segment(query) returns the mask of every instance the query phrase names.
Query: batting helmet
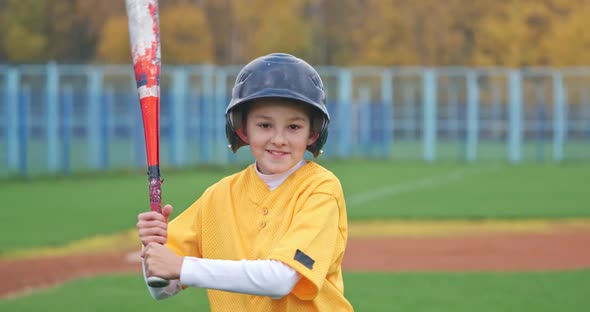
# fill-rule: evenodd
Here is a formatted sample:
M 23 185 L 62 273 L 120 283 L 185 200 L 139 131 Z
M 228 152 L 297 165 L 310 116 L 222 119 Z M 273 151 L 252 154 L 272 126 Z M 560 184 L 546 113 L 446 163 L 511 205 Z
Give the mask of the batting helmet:
M 318 113 L 311 117 L 312 129 L 320 134 L 315 142 L 306 148 L 316 157 L 321 153 L 321 149 L 326 141 L 328 133 L 329 114 L 326 107 L 326 96 L 320 76 L 314 68 L 303 60 L 291 55 L 283 53 L 274 53 L 254 59 L 239 72 L 232 90 L 232 98 L 225 112 L 226 122 L 226 134 L 231 148 L 234 153 L 242 146 L 247 145 L 236 133 L 237 129 L 241 127 L 243 104 L 252 100 L 272 97 L 289 99 L 310 105 Z

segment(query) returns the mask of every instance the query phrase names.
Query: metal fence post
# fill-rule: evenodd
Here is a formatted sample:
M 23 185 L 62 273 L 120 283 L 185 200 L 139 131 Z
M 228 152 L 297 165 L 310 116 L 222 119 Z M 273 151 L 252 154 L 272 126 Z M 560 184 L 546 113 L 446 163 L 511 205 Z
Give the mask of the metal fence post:
M 388 70 L 383 70 L 381 78 L 381 89 L 382 113 L 383 127 L 382 131 L 383 133 L 383 142 L 381 142 L 381 146 L 382 150 L 381 155 L 384 159 L 390 156 L 392 151 L 391 150 L 393 142 L 394 117 L 393 102 L 393 87 L 392 83 L 393 79 L 393 74 Z
M 563 148 L 565 128 L 565 116 L 566 94 L 566 90 L 563 83 L 563 76 L 561 72 L 558 71 L 553 73 L 553 94 L 554 98 L 553 129 L 553 160 L 559 162 L 563 160 Z
M 509 82 L 509 136 L 508 140 L 509 156 L 510 163 L 519 163 L 521 160 L 522 125 L 522 83 L 521 72 L 518 70 L 512 70 L 509 74 L 508 84 Z
M 102 103 L 100 112 L 99 117 L 100 115 L 99 125 L 100 123 L 100 142 L 101 150 L 99 151 L 100 155 L 100 167 L 103 169 L 108 169 L 111 164 L 111 160 L 110 153 L 112 137 L 113 134 L 112 127 L 114 123 L 112 111 L 116 105 L 114 105 L 115 99 L 115 89 L 111 86 L 107 86 L 104 92 L 104 103 Z
M 352 147 L 350 141 L 352 134 L 351 119 L 352 121 L 351 113 L 352 83 L 352 75 L 349 69 L 343 69 L 338 72 L 338 104 L 339 106 L 337 110 L 338 113 L 336 126 L 339 134 L 338 141 L 339 143 L 338 156 L 345 157 L 350 156 Z
M 87 116 L 88 159 L 90 168 L 95 169 L 101 168 L 101 154 L 103 150 L 101 135 L 101 114 L 103 79 L 103 73 L 101 69 L 97 67 L 90 67 L 87 73 L 87 101 L 88 105 Z
M 46 104 L 47 109 L 46 116 L 47 160 L 47 168 L 50 173 L 56 173 L 58 169 L 58 151 L 59 131 L 58 133 L 59 125 L 59 105 L 58 101 L 59 91 L 59 73 L 57 65 L 52 62 L 46 65 Z
M 213 130 L 215 142 L 207 148 L 215 147 L 215 154 L 214 158 L 217 164 L 228 164 L 228 151 L 225 134 L 225 124 L 224 111 L 226 106 L 227 86 L 226 80 L 227 78 L 227 74 L 225 70 L 218 70 L 217 72 L 215 84 L 215 101 L 209 104 L 214 105 L 213 112 L 214 112 L 213 121 Z
M 359 144 L 361 157 L 362 156 L 372 155 L 373 143 L 374 141 L 371 140 L 371 136 L 372 128 L 373 124 L 371 118 L 371 103 L 370 89 L 364 86 L 359 88 L 359 98 L 358 102 L 359 110 Z
M 199 162 L 206 164 L 210 163 L 211 153 L 211 138 L 213 135 L 213 113 L 212 106 L 216 104 L 215 100 L 213 79 L 214 75 L 214 68 L 211 66 L 206 66 L 203 70 L 202 74 L 203 76 L 203 82 L 201 98 L 202 111 L 198 112 L 198 116 L 200 126 L 198 140 Z
M 18 168 L 19 157 L 23 157 L 19 153 L 18 145 L 19 145 L 18 131 L 19 123 L 18 112 L 20 84 L 20 71 L 16 68 L 9 68 L 6 75 L 6 94 L 7 116 L 6 114 L 7 134 L 6 156 L 8 170 L 13 170 Z
M 62 173 L 66 175 L 70 174 L 70 156 L 71 134 L 72 120 L 73 98 L 73 87 L 68 84 L 63 86 L 62 107 L 63 107 L 61 116 L 62 123 L 61 125 L 62 129 L 61 133 L 62 145 L 61 159 L 62 167 Z
M 19 174 L 24 177 L 28 175 L 28 153 L 29 121 L 29 113 L 28 111 L 31 103 L 31 94 L 32 92 L 30 87 L 28 84 L 24 84 L 21 89 L 22 95 L 22 101 L 18 108 L 18 130 L 19 152 L 18 151 L 19 159 Z
M 466 159 L 470 162 L 476 161 L 477 157 L 478 136 L 479 128 L 479 103 L 478 74 L 472 70 L 467 73 L 467 131 L 466 154 Z
M 436 108 L 437 102 L 436 98 L 437 93 L 436 75 L 434 69 L 427 69 L 422 73 L 423 95 L 423 131 L 422 135 L 423 151 L 423 159 L 428 162 L 433 162 L 436 158 L 436 130 L 437 126 L 436 121 L 437 112 Z
M 172 102 L 172 114 L 173 120 L 169 123 L 173 131 L 174 136 L 171 139 L 171 162 L 176 166 L 186 165 L 186 114 L 187 74 L 186 70 L 182 67 L 176 67 L 173 72 L 172 81 L 173 90 L 172 91 L 173 97 Z

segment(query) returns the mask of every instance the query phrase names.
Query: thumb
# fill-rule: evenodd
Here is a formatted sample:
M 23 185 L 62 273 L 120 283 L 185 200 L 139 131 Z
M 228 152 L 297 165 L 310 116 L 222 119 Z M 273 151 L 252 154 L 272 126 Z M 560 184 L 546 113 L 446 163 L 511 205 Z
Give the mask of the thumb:
M 168 221 L 173 209 L 173 208 L 169 203 L 162 208 L 162 214 L 166 219 Z

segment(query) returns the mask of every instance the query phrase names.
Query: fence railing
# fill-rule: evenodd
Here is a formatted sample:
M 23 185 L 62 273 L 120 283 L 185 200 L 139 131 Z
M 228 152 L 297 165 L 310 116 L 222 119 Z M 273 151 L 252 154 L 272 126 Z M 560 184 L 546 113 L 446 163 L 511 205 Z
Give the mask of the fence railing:
M 409 159 L 431 162 L 440 160 L 521 162 L 538 161 L 590 160 L 590 68 L 533 68 L 525 69 L 444 67 L 440 68 L 318 67 L 328 93 L 328 109 L 332 117 L 323 158 L 347 158 L 351 157 Z M 138 100 L 131 66 L 61 65 L 52 63 L 44 65 L 0 65 L 0 176 L 37 174 L 138 167 L 145 166 L 145 149 Z M 223 115 L 239 66 L 164 66 L 161 81 L 161 161 L 164 166 L 185 166 L 203 164 L 225 164 L 251 160 L 247 152 L 240 151 L 236 157 L 227 147 Z

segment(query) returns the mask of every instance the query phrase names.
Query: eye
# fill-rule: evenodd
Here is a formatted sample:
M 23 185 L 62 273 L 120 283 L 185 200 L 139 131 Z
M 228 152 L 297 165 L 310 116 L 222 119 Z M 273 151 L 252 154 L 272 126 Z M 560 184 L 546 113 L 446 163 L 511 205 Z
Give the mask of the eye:
M 293 130 L 297 130 L 303 128 L 300 125 L 296 124 L 291 124 L 293 125 L 289 125 L 289 129 Z
M 271 127 L 271 124 L 269 123 L 260 123 L 256 125 L 259 127 L 265 129 L 267 129 Z

